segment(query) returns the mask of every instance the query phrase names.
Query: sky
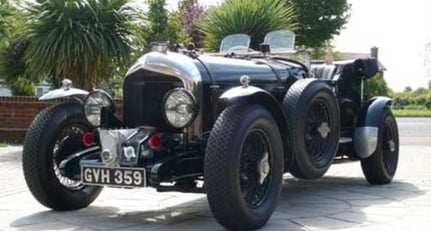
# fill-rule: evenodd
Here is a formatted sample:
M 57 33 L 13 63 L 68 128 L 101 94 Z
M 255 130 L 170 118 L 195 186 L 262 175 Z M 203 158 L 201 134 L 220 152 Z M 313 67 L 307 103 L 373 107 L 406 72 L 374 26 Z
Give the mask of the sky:
M 428 86 L 428 80 L 431 80 L 431 55 L 425 52 L 426 44 L 431 42 L 431 0 L 425 0 L 395 1 L 393 0 L 347 0 L 352 5 L 350 14 L 351 13 L 349 21 L 341 31 L 339 35 L 335 36 L 333 43 L 335 50 L 343 52 L 358 52 L 369 53 L 371 47 L 375 46 L 379 48 L 379 59 L 387 69 L 384 76 L 390 88 L 395 91 L 402 91 L 408 86 L 414 89 Z M 200 3 L 206 5 L 219 5 L 222 0 L 200 0 Z M 429 59 L 429 66 L 430 74 L 426 72 L 425 59 Z M 175 6 L 178 0 L 166 0 L 170 6 Z
M 430 51 L 425 53 L 426 44 L 431 42 L 431 1 L 427 0 L 393 1 L 395 0 L 347 0 L 352 6 L 350 19 L 345 28 L 341 31 L 340 35 L 335 37 L 333 43 L 336 49 L 340 51 L 363 52 L 368 52 L 373 45 L 379 48 L 379 59 L 387 69 L 384 75 L 389 87 L 395 91 L 403 91 L 407 85 L 414 89 L 428 86 L 428 80 L 431 80 L 431 73 L 428 74 L 426 70 L 425 59 L 431 59 Z M 431 68 L 431 60 L 430 61 L 428 68 Z

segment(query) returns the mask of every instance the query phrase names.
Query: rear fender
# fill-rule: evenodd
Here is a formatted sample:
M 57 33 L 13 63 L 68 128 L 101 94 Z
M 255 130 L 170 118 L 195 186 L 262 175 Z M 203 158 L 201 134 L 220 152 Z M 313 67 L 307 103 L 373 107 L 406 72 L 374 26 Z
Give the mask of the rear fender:
M 245 87 L 236 87 L 229 90 L 225 92 L 221 95 L 219 99 L 222 109 L 235 104 L 258 104 L 264 107 L 271 113 L 279 128 L 280 133 L 282 137 L 285 161 L 285 168 L 289 170 L 289 167 L 292 162 L 292 156 L 289 151 L 288 136 L 288 126 L 286 118 L 282 107 L 278 101 L 268 92 L 260 88 L 255 87 L 251 86 Z
M 383 113 L 386 108 L 391 105 L 393 99 L 386 97 L 375 97 L 370 100 L 367 103 L 362 109 L 359 116 L 355 130 L 354 137 L 354 148 L 356 153 L 359 158 L 367 158 L 372 155 L 375 151 L 377 147 L 378 141 L 379 127 L 382 120 Z

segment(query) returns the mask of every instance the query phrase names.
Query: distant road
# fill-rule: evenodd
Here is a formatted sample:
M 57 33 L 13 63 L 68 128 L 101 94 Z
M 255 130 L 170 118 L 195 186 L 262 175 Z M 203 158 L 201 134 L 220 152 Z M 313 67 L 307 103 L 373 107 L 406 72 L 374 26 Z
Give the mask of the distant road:
M 427 145 L 431 146 L 431 118 L 413 117 L 415 118 L 407 117 L 398 117 L 396 118 L 399 130 L 400 142 L 403 145 Z

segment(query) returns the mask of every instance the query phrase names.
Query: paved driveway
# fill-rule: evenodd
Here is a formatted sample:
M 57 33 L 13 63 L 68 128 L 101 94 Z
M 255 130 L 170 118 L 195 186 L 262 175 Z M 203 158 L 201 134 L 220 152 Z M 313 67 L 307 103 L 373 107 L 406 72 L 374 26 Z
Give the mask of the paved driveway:
M 289 175 L 285 176 L 281 198 L 277 208 L 269 222 L 262 230 L 409 230 L 431 230 L 431 119 L 408 119 L 398 118 L 401 137 L 401 153 L 398 172 L 393 183 L 381 186 L 369 186 L 365 181 L 358 162 L 332 166 L 327 174 L 322 179 L 310 181 L 296 180 Z M 151 189 L 136 189 L 130 190 L 106 188 L 95 202 L 89 208 L 70 212 L 54 212 L 43 207 L 36 202 L 26 188 L 22 173 L 20 158 L 22 148 L 18 146 L 10 146 L 6 148 L 0 148 L 0 231 L 17 230 L 90 230 L 94 231 L 107 230 L 188 230 L 225 230 L 213 219 L 204 194 L 158 193 Z

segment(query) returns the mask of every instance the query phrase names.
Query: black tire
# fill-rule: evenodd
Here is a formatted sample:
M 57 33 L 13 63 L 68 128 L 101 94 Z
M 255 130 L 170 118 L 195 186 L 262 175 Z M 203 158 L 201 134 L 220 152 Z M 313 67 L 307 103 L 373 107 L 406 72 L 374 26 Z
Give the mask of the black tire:
M 399 140 L 397 124 L 395 119 L 390 109 L 387 107 L 383 113 L 381 121 L 379 126 L 378 137 L 378 141 L 377 145 L 376 150 L 370 157 L 361 160 L 361 166 L 364 174 L 367 180 L 371 184 L 386 184 L 391 182 L 395 174 L 397 168 L 399 155 Z
M 82 105 L 75 103 L 69 103 L 52 106 L 42 111 L 34 120 L 28 130 L 23 145 L 23 166 L 24 176 L 28 187 L 35 198 L 44 206 L 57 210 L 68 210 L 79 209 L 87 206 L 96 199 L 103 187 L 89 186 L 84 186 L 81 182 L 74 180 L 62 175 L 58 169 L 59 163 L 67 157 L 72 154 L 85 149 L 81 142 L 82 132 L 91 131 L 92 127 L 87 123 L 82 112 Z
M 339 108 L 335 96 L 329 87 L 322 81 L 311 79 L 303 79 L 296 82 L 290 87 L 283 101 L 283 105 L 288 121 L 290 130 L 289 135 L 289 141 L 294 161 L 290 170 L 291 174 L 298 178 L 307 179 L 315 179 L 323 176 L 330 166 L 337 151 L 340 132 Z
M 281 137 L 276 123 L 270 113 L 260 105 L 234 105 L 225 109 L 217 119 L 211 133 L 206 149 L 204 178 L 208 201 L 212 212 L 220 224 L 231 230 L 253 230 L 261 227 L 267 222 L 275 208 L 280 193 L 283 171 L 283 150 Z

